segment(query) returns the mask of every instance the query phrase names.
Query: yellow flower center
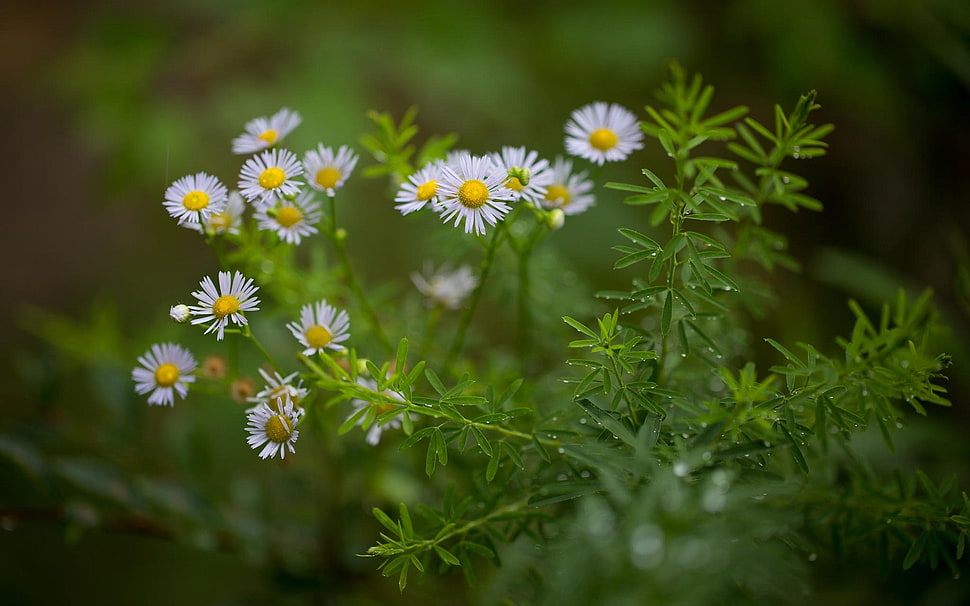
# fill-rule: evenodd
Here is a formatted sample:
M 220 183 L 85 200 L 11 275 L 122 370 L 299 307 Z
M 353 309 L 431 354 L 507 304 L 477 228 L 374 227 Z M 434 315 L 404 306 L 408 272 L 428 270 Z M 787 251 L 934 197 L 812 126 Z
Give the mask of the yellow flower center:
M 173 363 L 164 363 L 157 368 L 154 374 L 156 384 L 160 387 L 171 387 L 178 381 L 180 374 L 178 369 Z
M 315 325 L 306 331 L 305 336 L 309 347 L 316 348 L 322 348 L 329 344 L 332 340 L 332 333 L 326 328 L 319 325 Z
M 285 172 L 277 167 L 271 167 L 264 170 L 259 177 L 259 185 L 265 189 L 273 189 L 282 185 L 286 178 Z
M 332 167 L 325 167 L 318 171 L 315 178 L 317 184 L 322 188 L 327 189 L 335 187 L 341 177 L 340 171 Z
M 215 231 L 223 231 L 227 230 L 231 227 L 232 221 L 231 216 L 226 212 L 221 213 L 215 213 L 210 216 L 208 224 L 211 229 Z
M 293 432 L 292 424 L 288 417 L 278 414 L 272 417 L 266 422 L 265 429 L 267 437 L 273 442 L 278 443 L 284 443 L 290 438 Z
M 429 200 L 437 194 L 437 180 L 430 180 L 419 186 L 416 194 L 417 200 L 423 202 Z
M 198 211 L 206 208 L 209 204 L 209 198 L 208 194 L 202 191 L 195 190 L 186 194 L 183 199 L 183 204 L 186 209 L 190 211 Z
M 257 138 L 263 140 L 269 145 L 273 145 L 276 141 L 278 137 L 278 132 L 273 129 L 269 129 L 257 136 Z
M 517 177 L 510 177 L 506 182 L 504 186 L 508 188 L 518 192 L 522 191 L 524 187 L 521 182 Z
M 569 204 L 570 200 L 570 195 L 568 189 L 562 185 L 554 184 L 548 187 L 545 197 L 546 200 L 558 205 L 559 206 L 565 206 Z
M 276 219 L 279 224 L 284 227 L 291 227 L 300 221 L 303 217 L 302 213 L 296 208 L 288 206 L 283 206 L 278 213 Z
M 487 187 L 483 181 L 473 179 L 465 181 L 460 187 L 458 191 L 458 198 L 461 204 L 468 208 L 475 209 L 479 208 L 487 202 L 489 197 L 489 192 Z
M 240 306 L 239 301 L 235 296 L 229 295 L 222 295 L 214 303 L 212 308 L 214 316 L 218 319 L 222 319 L 229 315 L 233 314 L 239 311 Z
M 601 151 L 605 151 L 611 149 L 617 145 L 618 141 L 618 137 L 611 129 L 601 128 L 592 132 L 589 136 L 589 142 L 591 146 Z

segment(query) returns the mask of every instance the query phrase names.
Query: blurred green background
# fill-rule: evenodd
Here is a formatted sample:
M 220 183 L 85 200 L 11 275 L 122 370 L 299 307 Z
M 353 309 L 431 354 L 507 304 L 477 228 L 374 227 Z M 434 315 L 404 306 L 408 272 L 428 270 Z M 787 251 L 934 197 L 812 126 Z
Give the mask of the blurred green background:
M 175 327 L 159 327 L 158 318 L 217 264 L 197 234 L 175 227 L 159 202 L 172 180 L 204 169 L 233 185 L 240 161 L 228 149 L 247 120 L 288 106 L 303 113 L 304 123 L 286 142 L 291 150 L 350 143 L 370 162 L 357 140 L 368 127 L 366 109 L 387 110 L 398 116 L 414 104 L 423 134 L 456 132 L 460 147 L 483 153 L 505 145 L 526 145 L 551 158 L 562 150 L 562 127 L 572 110 L 595 99 L 618 102 L 641 114 L 673 58 L 717 87 L 714 111 L 744 103 L 764 122 L 776 101 L 789 109 L 807 89 L 819 90 L 817 121 L 835 123 L 828 156 L 791 168 L 807 176 L 824 214 L 768 212 L 768 223 L 790 237 L 793 254 L 805 263 L 801 276 L 775 275 L 781 304 L 762 330 L 781 341 L 805 340 L 826 347 L 852 324 L 844 300 L 851 295 L 871 308 L 901 285 L 915 292 L 931 285 L 952 332 L 940 340 L 957 357 L 951 380 L 955 409 L 933 413 L 937 420 L 967 428 L 967 303 L 968 231 L 970 216 L 970 4 L 957 0 L 708 1 L 356 2 L 185 0 L 33 3 L 22 0 L 0 7 L 0 107 L 6 140 L 4 172 L 15 180 L 0 246 L 6 260 L 0 309 L 3 367 L 0 478 L 0 601 L 12 604 L 68 602 L 161 604 L 466 603 L 471 600 L 458 576 L 450 599 L 418 585 L 401 598 L 393 584 L 375 579 L 372 562 L 355 558 L 377 533 L 367 514 L 377 498 L 421 495 L 408 470 L 396 467 L 393 446 L 374 455 L 347 438 L 313 448 L 346 458 L 376 457 L 393 494 L 370 497 L 371 486 L 342 486 L 340 472 L 325 469 L 309 487 L 256 460 L 237 437 L 239 410 L 211 403 L 204 414 L 183 405 L 163 417 L 133 395 L 127 373 L 151 341 L 176 337 Z M 427 259 L 448 257 L 431 244 L 434 222 L 402 219 L 391 204 L 386 182 L 353 179 L 342 196 L 350 250 L 367 284 L 404 279 Z M 551 249 L 595 288 L 623 287 L 629 278 L 611 273 L 616 226 L 645 224 L 635 207 L 623 207 L 616 192 L 599 191 L 598 205 L 553 236 Z M 251 538 L 242 548 L 183 520 L 229 515 L 206 509 L 206 494 L 222 494 L 241 516 L 232 523 Z M 662 152 L 649 143 L 627 166 L 606 168 L 602 178 L 633 181 L 640 165 L 668 175 Z M 165 530 L 113 513 L 133 487 L 117 470 L 136 474 L 137 507 L 172 520 Z M 326 521 L 303 509 L 333 493 L 341 495 Z M 301 536 L 310 519 L 322 536 Z M 278 493 L 272 504 L 259 496 L 268 486 Z M 207 441 L 203 436 L 221 432 L 232 438 Z M 965 461 L 939 465 L 963 472 Z M 275 510 L 281 500 L 301 506 Z M 69 455 L 50 464 L 49 453 Z M 176 457 L 162 445 L 178 444 Z

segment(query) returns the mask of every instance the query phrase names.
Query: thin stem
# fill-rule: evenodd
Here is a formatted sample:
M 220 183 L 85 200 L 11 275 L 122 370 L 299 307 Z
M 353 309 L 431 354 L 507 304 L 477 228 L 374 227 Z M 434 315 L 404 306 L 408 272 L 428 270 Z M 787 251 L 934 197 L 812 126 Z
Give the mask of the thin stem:
M 496 252 L 506 230 L 505 223 L 510 219 L 506 216 L 506 220 L 498 223 L 487 246 L 479 271 L 478 282 L 471 296 L 469 304 L 465 309 L 461 318 L 458 330 L 453 340 L 444 366 L 445 370 L 450 370 L 455 360 L 461 352 L 469 325 L 483 293 L 486 280 L 491 270 Z
M 358 305 L 372 327 L 379 344 L 386 354 L 393 354 L 393 348 L 365 294 L 355 274 L 345 246 L 345 234 L 340 234 L 336 222 L 336 205 L 334 196 L 328 196 L 330 213 L 328 235 L 346 275 L 353 295 Z

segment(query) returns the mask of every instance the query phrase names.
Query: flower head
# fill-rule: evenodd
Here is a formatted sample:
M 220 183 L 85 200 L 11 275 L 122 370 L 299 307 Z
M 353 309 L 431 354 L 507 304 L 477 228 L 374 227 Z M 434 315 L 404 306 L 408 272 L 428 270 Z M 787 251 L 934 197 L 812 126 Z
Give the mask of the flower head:
M 302 411 L 294 408 L 292 400 L 287 396 L 278 399 L 274 408 L 265 403 L 261 403 L 247 414 L 247 424 L 246 431 L 250 434 L 247 438 L 247 442 L 253 450 L 262 448 L 259 454 L 260 458 L 271 458 L 279 454 L 281 459 L 285 458 L 286 451 L 295 452 L 294 445 L 300 433 L 296 428 L 302 416 Z
M 575 156 L 582 157 L 601 165 L 608 161 L 621 161 L 634 151 L 643 147 L 641 142 L 643 137 L 634 114 L 620 105 L 596 102 L 574 110 L 565 127 L 566 135 L 565 146 L 568 153 Z
M 181 324 L 189 320 L 191 314 L 188 306 L 183 304 L 178 304 L 171 307 L 169 313 L 171 319 L 175 322 Z
M 466 154 L 459 155 L 455 164 L 447 164 L 442 167 L 442 177 L 437 190 L 443 221 L 447 222 L 454 217 L 454 225 L 464 222 L 465 233 L 469 233 L 473 230 L 479 235 L 484 235 L 486 222 L 490 225 L 494 225 L 510 211 L 510 206 L 504 202 L 513 198 L 513 191 L 505 188 L 504 184 L 507 178 L 506 170 L 495 165 L 489 158 L 484 156 L 476 157 Z
M 253 279 L 247 279 L 238 270 L 232 274 L 228 272 L 218 272 L 219 289 L 207 275 L 200 283 L 202 290 L 191 293 L 197 298 L 199 305 L 190 307 L 191 314 L 197 317 L 190 322 L 194 325 L 212 321 L 211 325 L 206 329 L 205 334 L 216 331 L 218 340 L 224 339 L 224 331 L 230 320 L 237 325 L 247 325 L 248 321 L 242 312 L 257 311 L 260 300 L 253 295 L 260 287 L 253 285 Z
M 552 175 L 548 168 L 550 164 L 544 159 L 539 159 L 536 151 L 527 151 L 525 147 L 513 147 L 505 146 L 501 152 L 492 154 L 491 158 L 494 163 L 506 170 L 508 176 L 504 184 L 506 188 L 513 190 L 512 199 L 536 202 L 545 195 L 547 186 L 551 181 Z M 530 175 L 526 183 L 519 176 L 512 176 L 512 172 Z
M 257 210 L 254 216 L 261 230 L 275 231 L 278 237 L 284 242 L 296 245 L 300 244 L 302 238 L 315 234 L 319 230 L 314 226 L 322 219 L 321 203 L 313 199 L 312 191 L 306 191 L 294 201 L 282 200 L 272 207 L 268 206 Z
M 426 165 L 408 177 L 408 181 L 401 185 L 395 198 L 395 208 L 405 215 L 420 210 L 429 204 L 435 209 L 434 203 L 437 199 L 438 185 L 441 178 L 441 169 L 443 162 L 435 161 Z
M 163 204 L 173 218 L 178 219 L 178 224 L 192 223 L 197 224 L 206 222 L 212 214 L 222 212 L 225 206 L 227 194 L 227 188 L 215 177 L 201 172 L 196 174 L 183 177 L 177 180 L 166 190 Z
M 376 417 L 399 407 L 392 402 L 403 402 L 405 398 L 397 391 L 385 390 L 379 393 L 385 400 L 378 402 L 372 402 L 354 398 L 351 403 L 355 408 L 354 415 L 362 408 L 374 406 L 373 416 Z M 397 416 L 389 420 L 379 421 L 375 420 L 371 423 L 366 435 L 366 442 L 373 446 L 378 446 L 382 432 L 388 429 L 397 429 L 401 427 L 401 417 Z M 360 375 L 356 383 L 372 391 L 377 391 L 377 383 L 372 379 Z M 362 425 L 369 414 L 365 413 L 359 417 L 357 424 Z
M 352 172 L 359 158 L 348 146 L 341 146 L 335 154 L 332 148 L 319 144 L 316 150 L 312 150 L 306 153 L 303 164 L 310 186 L 315 189 L 323 191 L 329 196 L 334 196 L 336 191 L 341 188 Z
M 313 304 L 307 304 L 301 308 L 300 322 L 292 322 L 286 325 L 293 335 L 305 348 L 303 354 L 309 356 L 328 349 L 340 351 L 344 347 L 339 344 L 349 338 L 349 316 L 345 310 L 339 311 L 324 300 Z
M 427 297 L 428 306 L 440 306 L 444 308 L 453 310 L 459 308 L 464 300 L 474 289 L 478 283 L 478 279 L 469 267 L 464 264 L 452 272 L 444 265 L 434 272 L 430 265 L 425 265 L 424 275 L 413 271 L 411 276 L 412 281 L 419 291 Z
M 272 407 L 276 407 L 280 398 L 287 397 L 291 400 L 295 408 L 300 408 L 300 404 L 309 393 L 309 389 L 303 387 L 302 379 L 296 380 L 300 373 L 294 372 L 284 377 L 275 371 L 271 374 L 262 369 L 258 369 L 266 384 L 264 388 L 253 396 L 245 398 L 250 402 L 269 404 Z M 254 411 L 259 406 L 251 408 L 248 412 Z
M 175 392 L 184 400 L 188 392 L 189 384 L 195 381 L 195 377 L 191 373 L 195 371 L 198 363 L 187 349 L 172 343 L 153 344 L 148 352 L 138 358 L 139 365 L 132 370 L 132 379 L 135 383 L 135 391 L 139 394 L 151 393 L 148 399 L 148 405 L 164 405 L 173 406 Z
M 245 208 L 245 202 L 238 190 L 229 192 L 227 200 L 221 211 L 211 213 L 204 224 L 204 229 L 211 234 L 238 234 L 241 226 Z M 203 231 L 203 225 L 195 222 L 185 222 L 182 226 L 199 232 Z
M 561 209 L 565 215 L 574 215 L 584 211 L 595 202 L 595 197 L 589 193 L 593 188 L 593 182 L 587 178 L 587 173 L 583 171 L 575 174 L 572 173 L 572 161 L 557 156 L 551 169 L 552 179 L 543 198 L 540 202 L 545 209 Z
M 271 147 L 280 141 L 300 124 L 302 119 L 299 113 L 283 107 L 279 112 L 269 117 L 260 117 L 250 121 L 244 127 L 245 133 L 232 141 L 232 152 L 238 154 L 245 154 L 257 152 Z
M 303 182 L 294 180 L 303 173 L 303 168 L 294 153 L 284 149 L 271 149 L 250 158 L 245 162 L 240 172 L 238 187 L 243 196 L 249 201 L 262 205 L 269 204 L 278 199 L 288 196 L 296 196 Z

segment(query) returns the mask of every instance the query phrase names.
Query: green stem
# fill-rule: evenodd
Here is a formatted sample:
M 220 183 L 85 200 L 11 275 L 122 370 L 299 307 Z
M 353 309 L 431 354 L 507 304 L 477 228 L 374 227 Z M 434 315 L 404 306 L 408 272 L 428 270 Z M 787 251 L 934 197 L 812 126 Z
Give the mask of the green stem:
M 485 284 L 492 267 L 496 251 L 505 233 L 505 224 L 510 218 L 506 216 L 506 220 L 498 223 L 489 241 L 479 269 L 478 283 L 471 296 L 468 307 L 466 307 L 461 317 L 459 327 L 450 347 L 444 366 L 446 370 L 450 371 L 456 359 L 462 350 L 469 325 L 483 293 Z

